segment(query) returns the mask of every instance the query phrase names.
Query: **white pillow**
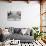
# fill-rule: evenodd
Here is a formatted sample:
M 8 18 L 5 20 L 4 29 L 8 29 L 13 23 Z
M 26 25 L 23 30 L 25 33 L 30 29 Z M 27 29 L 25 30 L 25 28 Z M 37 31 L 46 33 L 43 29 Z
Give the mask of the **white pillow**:
M 10 33 L 9 34 L 8 29 L 3 29 L 3 34 L 5 35 L 9 35 Z
M 26 29 L 21 29 L 21 33 L 24 35 L 27 31 L 27 27 Z

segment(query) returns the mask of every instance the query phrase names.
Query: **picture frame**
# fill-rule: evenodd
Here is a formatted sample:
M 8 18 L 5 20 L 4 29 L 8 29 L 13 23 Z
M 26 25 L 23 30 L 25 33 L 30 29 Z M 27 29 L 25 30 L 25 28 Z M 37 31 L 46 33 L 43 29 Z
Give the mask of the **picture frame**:
M 21 19 L 21 11 L 11 11 L 7 13 L 7 17 L 8 21 L 20 21 Z

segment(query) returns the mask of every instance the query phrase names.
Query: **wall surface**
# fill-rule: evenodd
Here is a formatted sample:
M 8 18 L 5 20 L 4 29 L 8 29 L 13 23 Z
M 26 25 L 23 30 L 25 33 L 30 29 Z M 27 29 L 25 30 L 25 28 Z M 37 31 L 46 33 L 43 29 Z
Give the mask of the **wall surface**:
M 29 2 L 29 4 L 28 4 L 25 2 L 19 2 L 21 1 L 17 2 L 18 1 L 14 2 L 14 0 L 12 3 L 4 2 L 0 2 L 0 27 L 15 27 L 19 28 L 17 27 L 22 28 L 27 27 L 25 28 L 30 27 L 31 28 L 33 26 L 40 26 L 40 5 L 37 1 L 33 2 L 34 1 Z M 7 18 L 7 14 L 10 10 L 13 11 L 21 11 L 21 21 L 8 21 Z

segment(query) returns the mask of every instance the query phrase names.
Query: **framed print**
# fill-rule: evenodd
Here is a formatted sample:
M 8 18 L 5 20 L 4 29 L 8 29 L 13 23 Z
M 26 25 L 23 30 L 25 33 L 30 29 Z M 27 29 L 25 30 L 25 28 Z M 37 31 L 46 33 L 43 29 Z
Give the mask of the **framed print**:
M 10 11 L 9 13 L 8 11 L 7 19 L 10 21 L 20 21 L 21 19 L 21 11 Z

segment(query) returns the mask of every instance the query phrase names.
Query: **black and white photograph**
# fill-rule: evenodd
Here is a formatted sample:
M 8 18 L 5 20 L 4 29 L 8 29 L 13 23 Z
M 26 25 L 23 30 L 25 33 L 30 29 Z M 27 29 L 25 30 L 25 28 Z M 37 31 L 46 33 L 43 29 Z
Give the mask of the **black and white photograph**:
M 7 19 L 10 21 L 20 21 L 21 19 L 21 11 L 11 11 L 7 13 L 8 15 L 7 14 Z

